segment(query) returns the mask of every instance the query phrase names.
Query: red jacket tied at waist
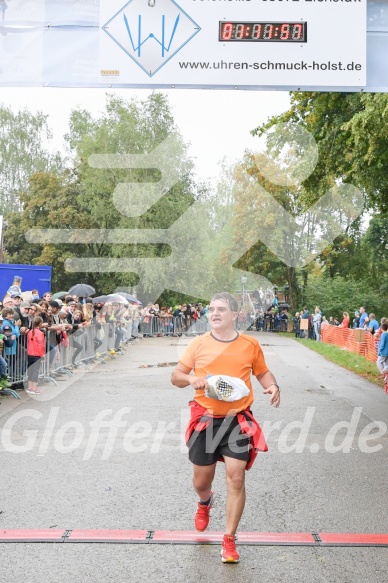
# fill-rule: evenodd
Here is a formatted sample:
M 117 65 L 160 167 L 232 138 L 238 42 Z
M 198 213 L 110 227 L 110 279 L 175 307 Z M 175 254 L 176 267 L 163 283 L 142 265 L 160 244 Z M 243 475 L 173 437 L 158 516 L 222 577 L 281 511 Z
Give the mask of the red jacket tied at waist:
M 247 471 L 251 468 L 259 451 L 268 451 L 268 447 L 264 435 L 260 426 L 253 416 L 252 412 L 248 408 L 236 415 L 242 433 L 247 434 L 250 438 L 250 444 L 249 459 L 246 468 Z M 221 416 L 214 416 L 207 410 L 200 405 L 195 401 L 191 401 L 189 405 L 191 409 L 191 416 L 185 434 L 185 440 L 187 445 L 191 436 L 194 431 L 203 431 L 209 426 L 212 418 L 218 418 Z M 218 461 L 224 461 L 222 455 Z

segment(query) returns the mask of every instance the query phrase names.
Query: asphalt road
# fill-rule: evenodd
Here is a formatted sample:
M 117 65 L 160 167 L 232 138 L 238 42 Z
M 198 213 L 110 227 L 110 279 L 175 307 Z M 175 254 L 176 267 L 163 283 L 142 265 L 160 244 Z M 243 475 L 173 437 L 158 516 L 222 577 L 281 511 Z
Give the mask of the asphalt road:
M 58 388 L 45 384 L 43 397 L 2 398 L 0 407 L 1 457 L 0 529 L 77 529 L 192 530 L 196 498 L 191 486 L 191 470 L 183 440 L 192 390 L 173 387 L 170 383 L 171 372 L 189 338 L 152 338 L 139 341 L 123 355 L 95 366 L 86 373 L 78 369 L 70 381 L 60 381 Z M 388 395 L 380 388 L 331 363 L 291 339 L 270 334 L 251 333 L 259 338 L 268 364 L 282 388 L 282 404 L 278 410 L 271 407 L 255 380 L 256 398 L 253 409 L 267 436 L 270 451 L 260 455 L 247 475 L 247 502 L 239 532 L 299 532 L 388 533 L 387 515 L 388 489 Z M 0 543 L 0 581 L 36 583 L 73 582 L 200 582 L 267 583 L 278 582 L 387 583 L 388 548 L 350 547 L 240 546 L 241 560 L 238 565 L 222 565 L 219 545 L 98 544 Z M 210 531 L 224 531 L 225 477 L 222 463 L 215 479 L 216 504 L 212 512 Z

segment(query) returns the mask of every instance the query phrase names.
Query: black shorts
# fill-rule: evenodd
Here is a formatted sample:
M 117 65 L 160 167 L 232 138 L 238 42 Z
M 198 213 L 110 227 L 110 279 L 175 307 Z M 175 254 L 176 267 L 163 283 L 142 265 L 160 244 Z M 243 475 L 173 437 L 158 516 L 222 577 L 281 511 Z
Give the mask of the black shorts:
M 250 438 L 245 434 L 241 433 L 241 429 L 236 416 L 231 417 L 219 418 L 210 418 L 210 423 L 208 427 L 202 431 L 194 431 L 191 436 L 188 442 L 189 452 L 189 458 L 192 463 L 196 465 L 203 466 L 211 465 L 217 462 L 220 456 L 229 457 L 244 461 L 248 461 L 250 448 Z

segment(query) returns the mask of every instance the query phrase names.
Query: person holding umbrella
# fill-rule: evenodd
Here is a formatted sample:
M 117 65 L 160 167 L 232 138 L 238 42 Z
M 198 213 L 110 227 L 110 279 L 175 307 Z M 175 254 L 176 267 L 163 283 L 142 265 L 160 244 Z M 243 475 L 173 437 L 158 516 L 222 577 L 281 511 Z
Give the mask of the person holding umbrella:
M 67 293 L 74 296 L 74 295 L 78 296 L 78 298 L 82 297 L 85 298 L 89 296 L 91 296 L 95 294 L 95 289 L 90 285 L 82 283 L 73 286 L 69 289 Z
M 66 297 L 67 293 L 66 291 L 61 291 L 53 294 L 51 298 L 53 300 L 58 300 L 64 301 L 65 297 Z

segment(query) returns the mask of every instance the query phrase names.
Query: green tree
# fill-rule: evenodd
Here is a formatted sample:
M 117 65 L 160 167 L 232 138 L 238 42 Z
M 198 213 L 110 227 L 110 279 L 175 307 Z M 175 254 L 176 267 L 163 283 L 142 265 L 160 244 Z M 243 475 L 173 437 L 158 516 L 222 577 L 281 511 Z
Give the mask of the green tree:
M 31 176 L 27 190 L 21 194 L 20 199 L 22 206 L 22 211 L 15 211 L 7 214 L 7 227 L 5 234 L 6 261 L 12 263 L 41 264 L 51 265 L 53 269 L 53 289 L 67 289 L 81 277 L 91 279 L 87 274 L 67 274 L 63 266 L 66 259 L 76 256 L 76 250 L 70 240 L 71 232 L 75 229 L 88 227 L 90 220 L 90 213 L 81 208 L 78 201 L 79 193 L 79 184 L 76 177 L 68 172 L 58 175 L 41 172 Z M 69 230 L 69 242 L 58 245 L 29 243 L 28 234 L 34 229 L 51 229 L 60 228 Z M 93 279 L 92 284 L 96 283 Z
M 29 178 L 36 171 L 58 171 L 62 168 L 64 163 L 59 153 L 53 154 L 49 153 L 49 145 L 52 134 L 48 127 L 47 116 L 41 113 L 33 114 L 26 109 L 15 113 L 9 108 L 2 106 L 0 110 L 0 215 L 15 210 L 20 210 L 21 206 L 20 193 L 27 188 Z
M 350 228 L 360 195 L 356 189 L 348 188 L 345 197 L 342 187 L 335 185 L 319 200 L 312 205 L 309 193 L 301 182 L 302 175 L 310 172 L 311 161 L 308 153 L 300 152 L 301 146 L 273 141 L 271 135 L 267 141 L 267 149 L 261 154 L 246 153 L 241 164 L 237 165 L 234 174 L 234 193 L 235 203 L 233 219 L 233 242 L 239 248 L 250 241 L 251 247 L 240 260 L 238 266 L 245 265 L 248 270 L 264 275 L 281 288 L 286 280 L 288 284 L 292 306 L 296 307 L 303 298 L 303 292 L 306 288 L 309 274 L 314 268 L 312 262 L 315 256 L 322 262 L 326 249 L 342 230 L 347 232 Z M 347 237 L 341 236 L 345 242 Z
M 52 264 L 54 268 L 54 285 L 65 289 L 76 280 L 89 281 L 101 293 L 110 292 L 118 287 L 129 288 L 140 281 L 139 295 L 145 300 L 147 294 L 161 293 L 160 284 L 170 272 L 175 275 L 175 288 L 189 280 L 199 241 L 207 237 L 198 226 L 204 222 L 204 207 L 197 208 L 175 233 L 172 241 L 185 255 L 185 267 L 174 274 L 174 260 L 169 258 L 169 241 L 152 243 L 153 233 L 165 233 L 198 199 L 197 187 L 192 178 L 193 165 L 186 152 L 186 146 L 175 125 L 166 97 L 156 92 L 143 101 L 127 101 L 114 97 L 108 97 L 105 111 L 96 120 L 85 110 L 72 112 L 69 133 L 66 137 L 73 157 L 74 168 L 64 173 L 37 173 L 32 176 L 22 196 L 22 212 L 9 213 L 5 244 L 9 260 L 14 262 L 18 256 L 27 262 Z M 161 199 L 156 200 L 145 213 L 127 212 L 127 205 L 134 209 L 126 184 L 134 182 L 142 186 L 145 198 L 155 181 L 163 187 Z M 161 172 L 152 168 L 135 169 L 125 163 L 128 155 L 150 153 L 168 138 L 170 144 L 164 155 Z M 91 156 L 101 155 L 98 159 L 109 160 L 107 155 L 122 156 L 124 163 L 97 167 L 90 163 Z M 43 229 L 45 242 L 33 245 L 34 236 L 30 233 L 26 242 L 24 234 L 31 229 Z M 169 183 L 160 176 L 169 172 L 178 178 Z M 111 267 L 116 260 L 124 262 L 124 269 Z M 104 260 L 109 268 L 100 270 L 98 260 Z M 138 229 L 136 236 L 131 242 L 132 229 Z M 125 268 L 126 260 L 131 261 L 131 271 Z M 71 272 L 65 272 L 70 260 L 72 264 Z M 55 234 L 55 229 L 62 229 L 61 236 Z M 47 233 L 47 229 L 54 229 L 53 233 Z
M 364 275 L 369 278 L 370 283 L 377 289 L 386 294 L 388 291 L 388 281 L 387 277 L 388 269 L 388 231 L 387 226 L 388 214 L 379 213 L 373 216 L 371 220 L 367 231 L 363 240 L 363 248 L 360 254 L 362 258 L 369 258 L 370 262 L 367 263 L 369 272 Z
M 360 285 L 360 280 L 338 276 L 328 279 L 321 276 L 311 276 L 306 291 L 305 300 L 312 312 L 315 305 L 319 305 L 327 319 L 331 316 L 341 319 L 344 311 L 349 313 L 351 320 L 354 315 L 354 311 L 359 309 L 360 306 L 365 306 L 368 312 L 374 312 L 379 320 L 388 313 L 388 302 L 383 293 L 377 291 L 370 285 L 365 282 Z
M 364 191 L 368 205 L 384 211 L 388 209 L 388 95 L 383 93 L 343 93 L 293 92 L 291 96 L 291 108 L 281 115 L 272 118 L 265 124 L 252 131 L 253 135 L 261 135 L 280 123 L 300 125 L 311 133 L 316 141 L 319 151 L 319 158 L 315 170 L 303 185 L 312 197 L 319 198 L 336 179 L 353 184 Z
M 272 197 L 288 211 L 295 212 L 295 207 L 298 203 L 297 196 L 297 189 L 285 188 L 277 185 L 266 179 L 260 168 L 260 160 L 264 162 L 261 156 L 256 156 L 251 153 L 246 153 L 242 164 L 237 166 L 234 173 L 235 183 L 235 205 L 233 219 L 233 243 L 239 247 L 247 240 L 252 242 L 252 246 L 237 263 L 236 266 L 264 276 L 274 284 L 281 286 L 286 280 L 290 288 L 290 298 L 294 305 L 300 297 L 300 291 L 295 267 L 289 267 L 278 258 L 282 250 L 287 249 L 294 259 L 298 251 L 295 247 L 295 240 L 286 228 L 280 232 L 275 230 L 275 226 L 281 218 L 277 213 L 277 207 L 273 205 Z M 272 241 L 272 246 L 279 249 L 279 254 L 272 252 L 262 240 L 264 238 Z
M 107 97 L 106 110 L 99 119 L 92 120 L 87 112 L 73 112 L 71 119 L 71 131 L 67 138 L 79 162 L 77 173 L 80 184 L 80 206 L 91 213 L 91 228 L 108 230 L 131 229 L 153 230 L 158 229 L 168 229 L 195 201 L 196 189 L 192 176 L 193 165 L 186 152 L 186 147 L 175 125 L 166 96 L 153 92 L 144 102 L 128 101 L 115 97 Z M 166 162 L 166 168 L 174 167 L 180 180 L 164 192 L 162 197 L 141 216 L 129 217 L 126 212 L 127 189 L 126 184 L 135 182 L 144 185 L 144 196 L 150 188 L 149 183 L 160 181 L 160 172 L 152 169 L 111 168 L 93 168 L 89 163 L 90 156 L 107 155 L 149 154 L 168 138 L 174 138 L 174 147 L 168 151 L 169 158 Z M 110 259 L 137 258 L 139 267 L 144 264 L 144 259 L 166 257 L 170 251 L 165 244 L 126 243 L 117 236 L 115 243 L 101 244 L 93 257 Z M 139 281 L 133 273 L 119 271 L 113 274 L 93 274 L 101 284 L 99 288 L 131 286 Z M 162 262 L 155 261 L 149 269 L 141 269 L 141 293 L 148 293 L 164 273 Z

